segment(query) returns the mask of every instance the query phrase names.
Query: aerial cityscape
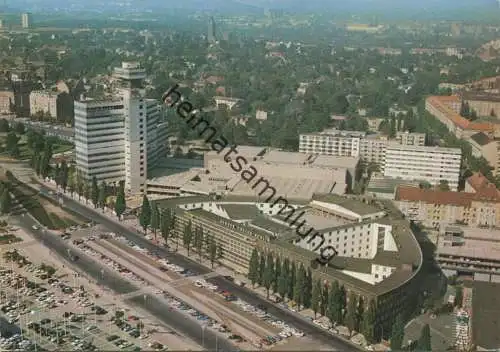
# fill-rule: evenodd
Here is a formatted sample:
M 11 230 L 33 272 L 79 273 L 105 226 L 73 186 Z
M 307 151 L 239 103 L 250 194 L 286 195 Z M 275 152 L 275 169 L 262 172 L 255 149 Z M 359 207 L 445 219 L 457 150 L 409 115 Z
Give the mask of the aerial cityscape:
M 500 2 L 496 0 L 425 0 L 409 3 L 392 0 L 323 1 L 261 0 L 110 1 L 6 0 L 0 4 L 0 351 L 483 351 L 500 351 Z

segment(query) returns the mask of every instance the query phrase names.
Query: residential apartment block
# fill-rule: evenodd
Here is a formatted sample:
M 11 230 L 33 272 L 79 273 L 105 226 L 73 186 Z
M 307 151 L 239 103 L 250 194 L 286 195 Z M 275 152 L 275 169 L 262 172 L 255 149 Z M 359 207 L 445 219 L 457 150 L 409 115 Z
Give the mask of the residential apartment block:
M 442 181 L 447 181 L 450 189 L 455 190 L 458 188 L 458 183 L 460 174 L 461 160 L 461 149 L 457 148 L 449 148 L 418 146 L 393 145 L 388 146 L 386 152 L 384 170 L 384 176 L 409 180 L 425 180 L 433 185 L 437 185 Z
M 30 107 L 30 115 L 35 116 L 42 113 L 44 117 L 56 120 L 58 119 L 58 113 L 60 109 L 58 102 L 58 93 L 44 90 L 44 91 L 37 90 L 31 92 L 29 97 Z
M 462 92 L 462 100 L 467 103 L 471 109 L 475 110 L 478 116 L 490 116 L 493 111 L 494 116 L 498 116 L 500 113 L 500 95 L 498 94 L 487 93 L 483 92 L 479 93 L 473 92 Z
M 161 150 L 166 144 L 166 135 L 165 126 L 161 120 L 162 110 L 155 101 L 144 98 L 145 94 L 142 83 L 146 75 L 144 70 L 136 63 L 122 63 L 122 67 L 116 68 L 114 74 L 119 82 L 119 96 L 112 100 L 99 101 L 90 99 L 86 99 L 75 103 L 75 142 L 77 169 L 84 178 L 91 179 L 95 176 L 99 181 L 114 182 L 124 181 L 126 191 L 130 193 L 141 193 L 145 191 L 148 162 L 155 163 L 161 155 Z M 148 137 L 148 131 L 153 131 Z
M 400 145 L 425 145 L 425 133 L 420 133 L 398 132 L 394 140 L 392 141 L 383 136 L 378 135 L 372 136 L 366 134 L 366 132 L 334 130 L 327 130 L 319 133 L 301 134 L 299 142 L 299 152 L 313 154 L 336 156 L 344 156 L 361 157 L 364 161 L 378 163 L 383 168 L 385 160 L 385 153 L 388 146 L 392 143 Z
M 435 117 L 447 127 L 450 132 L 458 138 L 466 138 L 476 133 L 481 132 L 488 134 L 494 133 L 494 124 L 486 122 L 472 122 L 459 115 L 462 101 L 459 96 L 431 96 L 426 99 L 425 107 L 427 111 Z
M 399 187 L 396 192 L 395 201 L 401 211 L 411 220 L 419 222 L 426 226 L 438 228 L 452 224 L 463 224 L 471 226 L 500 226 L 500 191 L 481 174 L 477 173 L 467 179 L 465 192 L 444 191 L 429 189 L 421 189 L 417 187 Z
M 330 130 L 319 133 L 301 134 L 299 141 L 299 152 L 313 154 L 336 156 L 345 156 L 360 157 L 360 149 L 361 139 L 365 138 L 366 132 L 333 130 Z
M 500 145 L 500 139 L 497 132 L 491 137 L 484 133 L 480 132 L 471 136 L 468 140 L 472 148 L 472 152 L 475 157 L 484 157 L 492 168 L 492 172 L 494 176 L 498 175 L 500 168 L 500 155 L 499 151 Z
M 13 112 L 15 103 L 14 92 L 10 89 L 5 89 L 1 90 L 0 91 L 0 114 L 10 114 Z

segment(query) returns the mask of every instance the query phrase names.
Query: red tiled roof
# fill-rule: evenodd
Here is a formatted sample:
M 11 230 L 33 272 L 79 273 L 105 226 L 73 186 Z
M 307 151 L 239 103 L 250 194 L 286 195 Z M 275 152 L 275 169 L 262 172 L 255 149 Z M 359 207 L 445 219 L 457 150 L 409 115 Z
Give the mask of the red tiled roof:
M 479 172 L 477 172 L 471 176 L 466 180 L 469 185 L 475 190 L 478 196 L 484 199 L 495 199 L 500 200 L 500 192 L 495 185 L 490 182 L 486 177 Z
M 448 191 L 444 191 L 428 189 L 421 189 L 417 187 L 405 186 L 398 186 L 395 199 L 400 201 L 421 202 L 439 205 L 451 205 L 467 207 L 470 206 L 476 195 L 475 193 L 471 193 Z
M 430 104 L 431 104 L 436 108 L 442 112 L 454 124 L 462 129 L 466 129 L 469 125 L 469 121 L 463 117 L 458 114 L 447 105 L 453 103 L 459 103 L 460 99 L 456 96 L 432 96 L 427 98 Z

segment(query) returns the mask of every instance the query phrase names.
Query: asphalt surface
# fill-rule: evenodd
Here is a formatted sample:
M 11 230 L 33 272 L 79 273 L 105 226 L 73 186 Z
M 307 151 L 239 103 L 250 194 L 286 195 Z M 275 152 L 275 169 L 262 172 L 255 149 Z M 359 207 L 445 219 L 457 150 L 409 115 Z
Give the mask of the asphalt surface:
M 296 313 L 292 312 L 287 309 L 280 307 L 271 302 L 266 300 L 247 288 L 237 285 L 221 276 L 206 280 L 219 286 L 220 288 L 231 292 L 243 300 L 256 306 L 260 305 L 266 308 L 269 314 L 273 315 L 279 319 L 285 321 L 320 343 L 328 345 L 335 349 L 342 351 L 359 351 L 361 349 L 314 325 Z M 99 210 L 94 211 L 74 200 L 63 195 L 64 202 L 63 206 L 77 212 L 85 217 L 103 225 L 111 231 L 120 234 L 140 246 L 156 253 L 161 257 L 167 258 L 170 262 L 191 270 L 200 274 L 205 274 L 211 272 L 211 270 L 196 262 L 179 254 L 171 252 L 165 248 L 157 246 L 148 240 L 143 236 L 133 231 L 129 228 L 111 220 L 106 216 L 99 213 Z M 57 200 L 58 196 L 48 194 L 52 189 L 42 186 L 43 193 L 47 196 Z
M 115 272 L 98 263 L 92 258 L 76 250 L 65 240 L 60 239 L 57 235 L 48 233 L 42 229 L 38 228 L 38 230 L 33 229 L 33 225 L 39 226 L 32 218 L 27 216 L 16 216 L 20 226 L 33 235 L 37 240 L 41 242 L 53 252 L 64 259 L 69 260 L 70 256 L 78 255 L 79 259 L 71 264 L 91 277 L 101 285 L 119 294 L 124 294 L 139 290 L 128 281 L 122 278 Z M 196 321 L 190 317 L 170 308 L 167 304 L 155 297 L 150 295 L 140 295 L 126 300 L 146 311 L 174 330 L 184 335 L 200 345 L 205 346 L 206 349 L 212 350 L 233 351 L 238 349 L 227 340 L 217 336 L 215 332 L 207 328 L 202 332 L 202 326 Z

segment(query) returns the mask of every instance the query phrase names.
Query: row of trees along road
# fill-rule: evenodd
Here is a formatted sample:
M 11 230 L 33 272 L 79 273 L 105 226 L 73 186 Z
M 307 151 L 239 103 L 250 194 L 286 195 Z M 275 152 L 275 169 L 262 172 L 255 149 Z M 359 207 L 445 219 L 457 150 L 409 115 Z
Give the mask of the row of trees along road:
M 179 249 L 179 238 L 174 230 L 175 228 L 176 219 L 174 211 L 169 208 L 158 208 L 157 202 L 150 202 L 147 196 L 144 194 L 139 218 L 139 221 L 146 234 L 149 227 L 153 232 L 156 241 L 157 232 L 159 231 L 167 246 L 170 241 L 175 241 L 176 251 Z M 215 261 L 223 259 L 223 248 L 221 244 L 217 243 L 213 235 L 204 232 L 203 228 L 197 226 L 193 228 L 193 224 L 190 220 L 184 228 L 182 235 L 182 245 L 187 251 L 188 257 L 192 249 L 197 253 L 200 261 L 203 257 L 207 257 L 210 261 L 213 268 Z
M 12 199 L 9 191 L 9 187 L 7 183 L 5 182 L 0 182 L 0 213 L 2 214 L 6 214 L 10 212 L 12 207 Z
M 294 300 L 298 310 L 305 308 L 312 309 L 315 315 L 319 314 L 328 318 L 332 324 L 346 325 L 350 330 L 362 333 L 370 343 L 376 342 L 375 330 L 376 306 L 375 301 L 364 302 L 362 298 L 353 293 L 348 296 L 344 287 L 339 285 L 336 280 L 329 284 L 319 279 L 314 280 L 310 268 L 306 269 L 302 264 L 297 264 L 287 258 L 282 261 L 281 257 L 276 257 L 271 253 L 259 253 L 255 248 L 250 258 L 248 277 L 254 286 L 258 284 L 266 289 L 269 297 L 270 290 L 284 300 Z
M 310 268 L 306 269 L 302 264 L 297 264 L 287 258 L 276 257 L 271 253 L 259 253 L 255 248 L 250 258 L 248 277 L 253 285 L 259 285 L 266 289 L 268 297 L 271 291 L 284 300 L 293 300 L 298 310 L 305 308 L 312 309 L 316 317 L 320 315 L 328 318 L 332 324 L 346 325 L 352 331 L 361 332 L 369 344 L 380 340 L 380 330 L 375 326 L 377 310 L 375 301 L 365 302 L 362 297 L 352 293 L 348 295 L 344 287 L 339 285 L 338 280 L 329 283 L 320 279 L 314 279 Z M 393 325 L 390 337 L 392 350 L 401 350 L 403 344 L 405 323 L 399 316 Z M 410 347 L 419 351 L 431 351 L 431 344 L 430 329 L 428 325 L 422 329 L 421 337 Z

